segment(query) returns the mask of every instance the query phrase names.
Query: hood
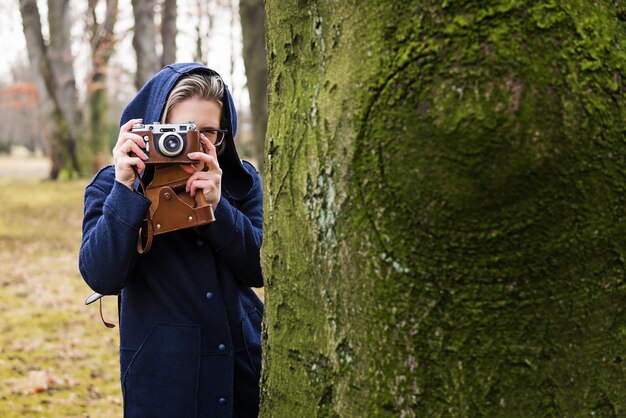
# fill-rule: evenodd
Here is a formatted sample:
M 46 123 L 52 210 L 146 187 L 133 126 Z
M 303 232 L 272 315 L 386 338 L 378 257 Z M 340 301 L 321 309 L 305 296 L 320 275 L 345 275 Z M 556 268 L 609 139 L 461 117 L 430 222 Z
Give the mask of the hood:
M 220 76 L 217 72 L 197 63 L 177 63 L 165 67 L 147 82 L 125 108 L 120 119 L 120 126 L 133 118 L 142 118 L 146 124 L 160 121 L 169 93 L 180 78 L 190 73 L 206 73 Z M 218 161 L 222 170 L 222 188 L 225 194 L 236 199 L 241 199 L 249 193 L 253 183 L 253 178 L 243 166 L 235 147 L 234 138 L 237 127 L 237 118 L 234 103 L 228 88 L 225 84 L 225 96 L 223 102 L 224 119 L 228 126 L 222 127 L 228 130 L 225 139 L 225 147 L 218 157 Z

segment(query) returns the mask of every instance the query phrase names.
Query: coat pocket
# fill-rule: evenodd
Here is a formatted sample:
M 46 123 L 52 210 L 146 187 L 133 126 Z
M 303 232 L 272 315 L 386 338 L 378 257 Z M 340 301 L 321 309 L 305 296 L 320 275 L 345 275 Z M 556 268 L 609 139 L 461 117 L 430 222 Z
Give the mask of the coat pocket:
M 196 417 L 197 392 L 200 361 L 200 328 L 196 326 L 156 324 L 133 356 L 123 375 L 122 382 L 124 397 L 124 417 Z
M 262 359 L 261 350 L 261 334 L 262 314 L 257 309 L 253 309 L 245 314 L 242 320 L 242 330 L 244 339 L 244 343 L 253 368 L 258 378 L 260 376 Z

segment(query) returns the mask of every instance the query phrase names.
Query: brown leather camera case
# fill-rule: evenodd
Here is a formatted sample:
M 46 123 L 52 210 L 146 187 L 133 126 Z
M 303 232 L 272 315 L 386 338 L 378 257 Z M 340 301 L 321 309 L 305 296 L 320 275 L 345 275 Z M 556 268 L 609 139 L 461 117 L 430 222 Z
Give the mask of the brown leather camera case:
M 199 226 L 210 223 L 215 220 L 212 207 L 206 200 L 201 190 L 196 192 L 195 197 L 191 197 L 184 189 L 189 176 L 179 165 L 156 166 L 154 177 L 144 192 L 147 198 L 152 202 L 149 208 L 147 216 L 139 232 L 138 243 L 138 253 L 148 252 L 152 244 L 153 235 L 157 235 L 182 229 Z

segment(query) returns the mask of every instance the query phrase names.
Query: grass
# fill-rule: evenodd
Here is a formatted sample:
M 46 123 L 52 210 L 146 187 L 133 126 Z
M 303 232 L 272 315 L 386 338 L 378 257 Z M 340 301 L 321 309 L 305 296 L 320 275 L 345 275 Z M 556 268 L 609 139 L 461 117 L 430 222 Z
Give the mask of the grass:
M 91 292 L 78 273 L 77 260 L 81 234 L 83 191 L 87 181 L 61 182 L 47 182 L 35 177 L 21 175 L 12 177 L 0 176 L 0 293 L 0 310 L 3 314 L 0 326 L 0 417 L 122 417 L 122 401 L 119 379 L 118 353 L 119 339 L 117 328 L 108 330 L 100 321 L 97 304 L 85 306 L 83 301 Z M 115 298 L 109 297 L 104 302 L 105 319 L 112 322 L 117 321 L 117 303 Z

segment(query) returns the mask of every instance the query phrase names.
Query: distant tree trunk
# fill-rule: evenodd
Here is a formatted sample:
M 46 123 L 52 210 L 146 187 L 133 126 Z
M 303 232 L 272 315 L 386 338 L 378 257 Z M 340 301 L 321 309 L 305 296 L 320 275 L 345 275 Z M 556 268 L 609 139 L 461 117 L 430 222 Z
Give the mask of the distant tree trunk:
M 114 28 L 117 17 L 118 0 L 106 0 L 106 13 L 103 21 L 99 23 L 95 11 L 96 6 L 99 0 L 89 0 L 90 20 L 88 26 L 91 37 L 91 54 L 92 70 L 87 92 L 88 98 L 90 145 L 94 170 L 99 170 L 106 160 L 103 156 L 110 152 L 109 145 L 109 132 L 110 122 L 108 117 L 107 78 L 108 62 L 114 50 L 115 43 Z
M 213 23 L 214 17 L 210 9 L 209 4 L 206 0 L 196 0 L 196 14 L 197 18 L 196 35 L 196 46 L 194 56 L 194 62 L 207 63 L 208 57 L 208 50 L 209 41 L 212 37 Z
M 45 43 L 42 35 L 40 14 L 35 0 L 20 0 L 20 7 L 29 58 L 43 101 L 49 100 L 48 104 L 44 104 L 49 114 L 51 144 L 50 149 L 51 164 L 50 179 L 57 179 L 61 172 L 65 171 L 70 178 L 81 172 L 77 154 L 77 147 L 82 116 L 77 104 L 77 95 L 71 50 L 69 39 L 71 26 L 69 16 L 68 0 L 50 1 L 48 5 L 48 21 L 50 37 L 49 46 Z
M 229 44 L 230 46 L 230 52 L 229 56 L 230 60 L 229 71 L 229 76 L 230 80 L 234 80 L 236 58 L 235 47 L 236 42 L 235 29 L 238 25 L 237 18 L 237 4 L 232 0 L 225 3 L 229 10 L 230 20 L 229 30 L 230 40 Z
M 72 22 L 69 12 L 70 11 L 69 0 L 49 0 L 48 5 L 49 45 L 48 51 L 54 77 L 59 104 L 63 113 L 67 118 L 70 124 L 69 128 L 73 138 L 77 138 L 81 126 L 82 116 L 79 108 L 75 74 L 73 66 L 73 56 L 71 50 L 71 41 L 70 41 Z
M 268 75 L 265 42 L 265 22 L 263 0 L 240 0 L 239 7 L 243 41 L 243 57 L 251 106 L 253 141 L 255 158 L 259 171 L 263 173 L 265 135 L 267 127 L 267 91 Z
M 176 62 L 176 42 L 177 28 L 176 23 L 177 15 L 176 0 L 164 0 L 162 16 L 161 35 L 163 50 L 161 60 L 161 66 L 163 66 Z
M 499 416 L 626 416 L 626 254 L 624 121 L 626 117 L 626 35 L 624 2 L 596 1 L 527 2 L 523 1 L 468 2 L 415 1 L 366 3 L 326 1 L 266 0 L 270 70 L 268 148 L 265 173 L 266 209 L 263 256 L 266 291 L 261 416 L 271 417 L 302 416 L 334 417 Z
M 157 54 L 156 43 L 156 33 L 154 19 L 154 11 L 156 0 L 132 0 L 133 10 L 135 25 L 133 35 L 133 46 L 135 50 L 137 59 L 137 68 L 135 82 L 136 89 L 140 89 L 159 69 L 160 60 Z
M 194 61 L 201 63 L 205 62 L 203 58 L 204 58 L 203 27 L 202 25 L 203 21 L 203 13 L 206 3 L 202 0 L 196 0 L 196 8 L 198 21 L 196 27 L 196 43 L 194 55 Z

